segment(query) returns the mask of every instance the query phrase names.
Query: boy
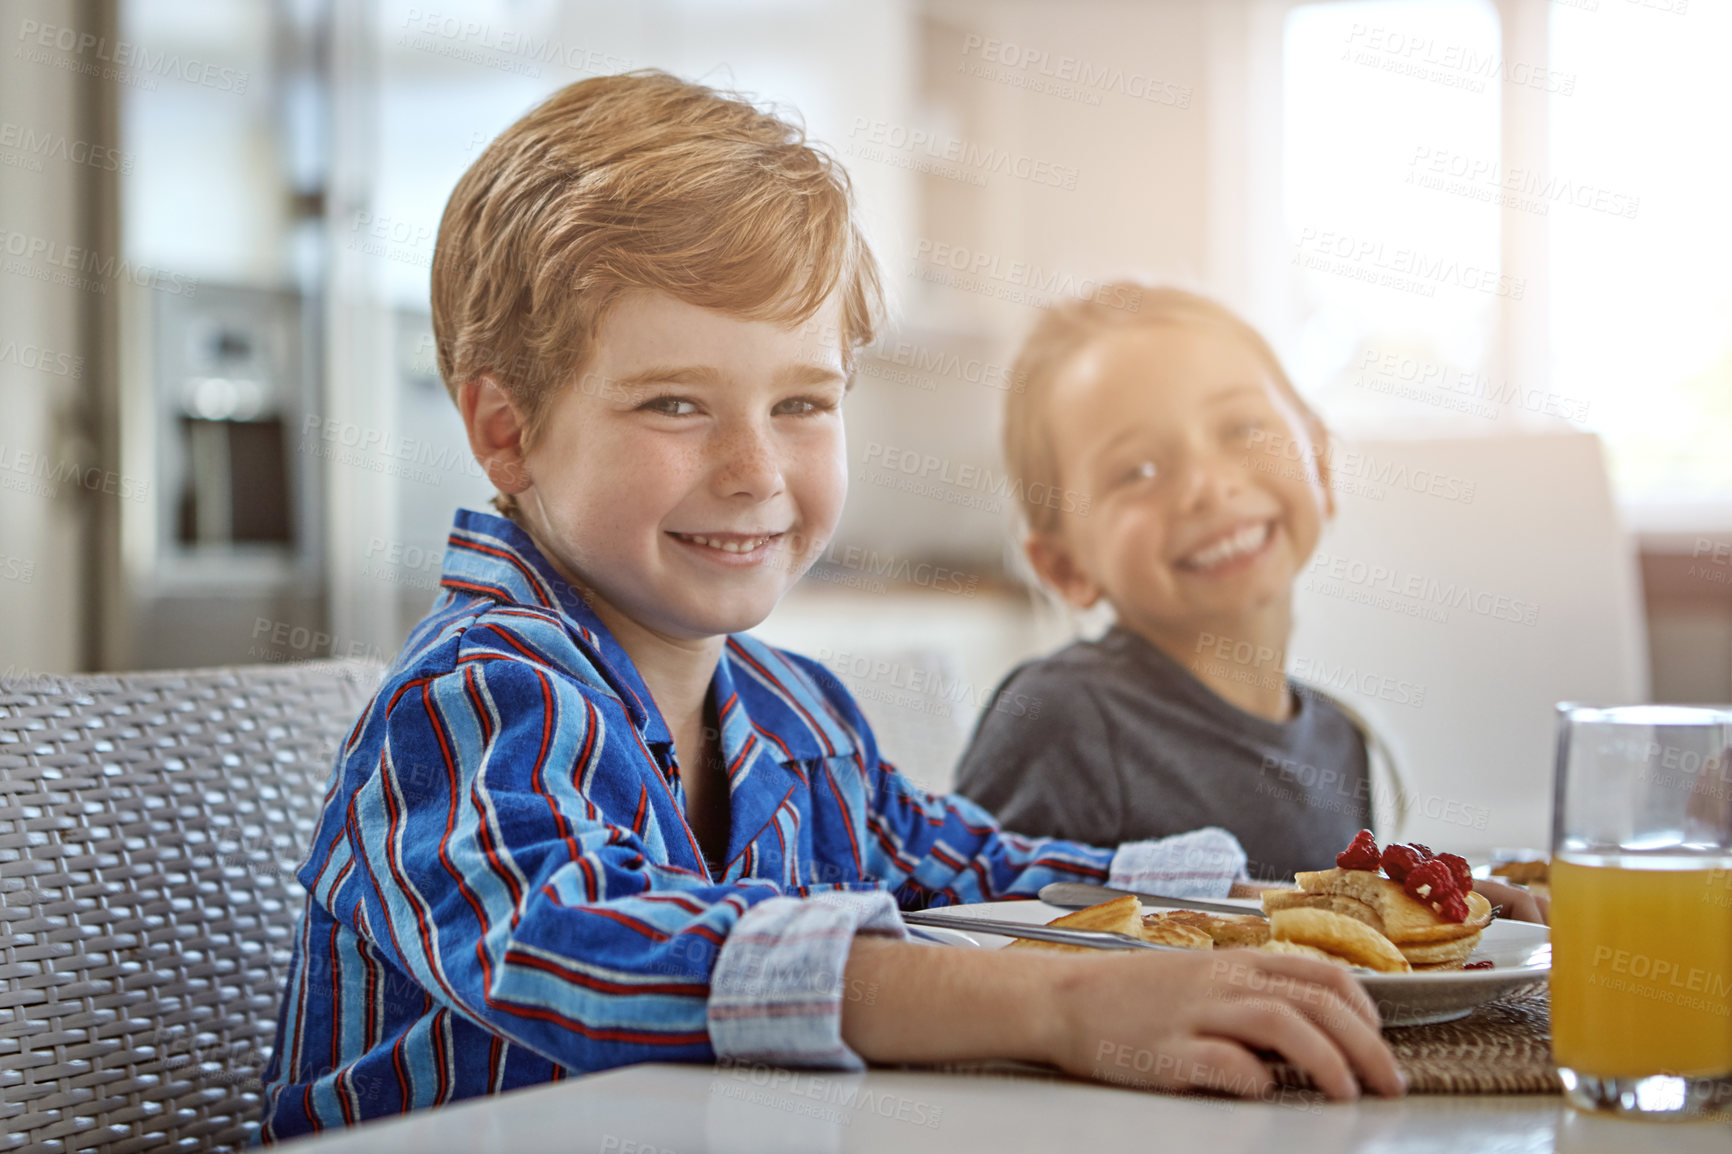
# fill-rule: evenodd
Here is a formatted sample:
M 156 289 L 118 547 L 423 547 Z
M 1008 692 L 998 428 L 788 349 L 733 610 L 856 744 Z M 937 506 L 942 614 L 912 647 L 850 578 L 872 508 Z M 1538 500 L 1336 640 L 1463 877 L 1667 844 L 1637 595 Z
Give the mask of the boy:
M 1029 895 L 1063 877 L 1200 895 L 1227 893 L 1244 862 L 1231 837 L 1213 829 L 1115 850 L 1003 834 L 977 806 L 921 794 L 884 763 L 856 706 L 816 664 L 744 637 L 821 551 L 839 517 L 846 481 L 841 409 L 853 351 L 871 339 L 879 281 L 853 218 L 845 176 L 793 127 L 743 102 L 656 72 L 584 80 L 557 93 L 494 141 L 457 185 L 442 221 L 432 274 L 439 361 L 504 516 L 458 511 L 438 597 L 342 749 L 314 844 L 298 875 L 309 894 L 267 1078 L 266 1140 L 634 1062 L 727 1060 L 830 1066 L 1002 1056 L 1046 1061 L 1086 1076 L 1103 1046 L 1127 1041 L 1170 1057 L 1150 1085 L 1226 1085 L 1257 1094 L 1270 1080 L 1251 1048 L 1279 1049 L 1337 1097 L 1402 1088 L 1370 1001 L 1342 970 L 1290 957 L 1139 952 L 1096 957 L 933 948 L 908 942 L 897 909 Z
M 1038 723 L 1001 715 L 984 717 L 959 768 L 958 789 L 1020 832 L 1095 841 L 1127 841 L 1218 823 L 1234 833 L 1263 877 L 1289 879 L 1296 870 L 1328 869 L 1359 828 L 1371 825 L 1371 783 L 1365 743 L 1352 720 L 1324 696 L 1294 693 L 1282 666 L 1291 626 L 1292 586 L 1333 507 L 1325 465 L 1326 434 L 1260 336 L 1226 308 L 1189 292 L 1124 285 L 1140 304 L 1134 313 L 1076 301 L 1046 313 L 1026 340 L 1015 370 L 1025 389 L 1007 400 L 1005 443 L 1009 470 L 1032 490 L 1044 485 L 1089 496 L 1086 517 L 1026 502 L 1025 554 L 1045 585 L 1079 610 L 1109 602 L 1116 622 L 1099 641 L 1084 641 L 1015 669 L 1002 687 L 1049 702 Z M 1293 459 L 1268 459 L 1255 448 L 1274 436 L 1299 448 Z M 1213 638 L 1249 660 L 1215 659 Z M 1329 767 L 1326 786 L 1321 772 L 1279 774 L 1280 767 Z
M 1106 634 L 1017 667 L 998 689 L 1044 700 L 1039 720 L 985 712 L 958 770 L 958 790 L 1020 832 L 1111 844 L 1219 824 L 1235 835 L 1263 878 L 1287 880 L 1298 870 L 1327 869 L 1373 814 L 1366 742 L 1356 722 L 1329 698 L 1288 682 L 1283 663 L 1292 625 L 1292 588 L 1334 507 L 1327 469 L 1328 431 L 1295 390 L 1268 344 L 1251 326 L 1213 300 L 1183 291 L 1124 283 L 1098 299 L 1138 299 L 1135 312 L 1087 301 L 1069 302 L 1042 315 L 1012 367 L 1021 389 L 1007 396 L 1004 440 L 1008 472 L 1024 482 L 1025 553 L 1042 582 L 1076 609 L 1109 603 L 1117 620 Z M 1544 914 L 1525 891 L 1493 883 L 1475 886 L 1512 916 L 1541 920 Z M 1040 492 L 1075 494 L 1075 501 L 1040 503 L 1025 496 Z

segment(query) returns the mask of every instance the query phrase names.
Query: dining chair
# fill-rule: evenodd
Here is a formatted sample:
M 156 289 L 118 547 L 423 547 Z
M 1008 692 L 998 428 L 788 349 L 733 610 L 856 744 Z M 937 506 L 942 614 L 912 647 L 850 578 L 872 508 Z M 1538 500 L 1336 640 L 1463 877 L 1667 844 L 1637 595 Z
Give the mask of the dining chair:
M 259 1082 L 274 1036 L 276 1010 L 303 895 L 293 873 L 312 831 L 334 755 L 378 681 L 383 667 L 361 662 L 324 662 L 111 675 L 0 678 L 0 1133 L 4 1149 L 71 1151 L 238 1150 L 252 1142 L 262 1104 Z
M 1371 721 L 1401 759 L 1408 804 L 1407 837 L 1471 856 L 1499 847 L 1543 847 L 1549 840 L 1556 701 L 1615 703 L 1647 700 L 1647 648 L 1634 541 L 1621 523 L 1598 437 L 1574 433 L 1344 442 L 1335 454 L 1338 512 L 1298 577 L 1289 658 L 1297 674 L 1348 702 Z

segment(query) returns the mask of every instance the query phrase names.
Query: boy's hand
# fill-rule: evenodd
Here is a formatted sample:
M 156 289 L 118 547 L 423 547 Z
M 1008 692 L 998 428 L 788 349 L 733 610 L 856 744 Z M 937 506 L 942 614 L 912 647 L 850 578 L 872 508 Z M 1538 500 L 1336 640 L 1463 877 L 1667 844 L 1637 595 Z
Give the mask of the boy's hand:
M 1532 894 L 1527 889 L 1492 880 L 1475 880 L 1474 890 L 1485 897 L 1494 907 L 1501 906 L 1503 911 L 1499 916 L 1504 918 L 1549 925 L 1549 898 Z
M 1393 1055 L 1381 1036 L 1375 1004 L 1345 969 L 1315 960 L 1234 950 L 1159 954 L 1137 951 L 1077 960 L 1055 990 L 1056 1020 L 1047 1046 L 1049 1059 L 1071 1074 L 1156 1089 L 1217 1091 L 1244 1096 L 1266 1096 L 1275 1086 L 1269 1070 L 1252 1050 L 1275 1051 L 1306 1073 L 1333 1099 L 1355 1099 L 1360 1093 L 1354 1072 L 1369 1088 L 1391 1097 L 1405 1092 Z

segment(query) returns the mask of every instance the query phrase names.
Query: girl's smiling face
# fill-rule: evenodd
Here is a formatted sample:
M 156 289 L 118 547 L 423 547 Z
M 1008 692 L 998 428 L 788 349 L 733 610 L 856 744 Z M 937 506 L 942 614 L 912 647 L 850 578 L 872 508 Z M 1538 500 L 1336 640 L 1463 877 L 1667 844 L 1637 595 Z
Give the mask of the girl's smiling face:
M 1057 374 L 1045 412 L 1060 486 L 1088 500 L 1086 513 L 1064 513 L 1055 532 L 1033 535 L 1027 548 L 1037 571 L 1074 604 L 1086 607 L 1104 596 L 1124 624 L 1148 636 L 1181 639 L 1202 629 L 1232 634 L 1234 625 L 1271 606 L 1286 611 L 1293 582 L 1316 545 L 1332 501 L 1314 455 L 1313 431 L 1255 354 L 1213 325 L 1162 325 L 1108 332 L 1091 341 Z M 1298 442 L 1298 454 L 1273 452 Z
M 842 403 L 847 385 L 833 297 L 809 322 L 792 326 L 738 318 L 651 292 L 633 292 L 611 307 L 599 326 L 589 362 L 551 407 L 522 467 L 529 483 L 516 497 L 523 518 L 545 553 L 594 599 L 664 638 L 690 641 L 744 630 L 759 624 L 820 553 L 840 518 L 847 485 Z

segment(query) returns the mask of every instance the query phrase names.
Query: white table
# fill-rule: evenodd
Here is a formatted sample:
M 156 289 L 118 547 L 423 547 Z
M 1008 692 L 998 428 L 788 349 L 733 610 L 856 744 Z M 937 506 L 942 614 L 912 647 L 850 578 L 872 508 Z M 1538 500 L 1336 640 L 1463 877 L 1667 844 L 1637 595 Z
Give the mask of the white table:
M 321 1137 L 293 1147 L 311 1154 L 433 1154 L 444 1151 L 509 1154 L 664 1154 L 876 1151 L 1093 1154 L 1104 1151 L 1172 1151 L 1187 1154 L 1344 1154 L 1349 1151 L 1525 1154 L 1530 1151 L 1621 1154 L 1732 1150 L 1732 1125 L 1725 1121 L 1676 1124 L 1627 1122 L 1576 1115 L 1557 1098 L 1538 1096 L 1416 1096 L 1394 1101 L 1369 1099 L 1353 1104 L 1275 1104 L 1178 1097 L 1066 1081 L 884 1070 L 854 1075 L 646 1064 L 467 1102 Z

